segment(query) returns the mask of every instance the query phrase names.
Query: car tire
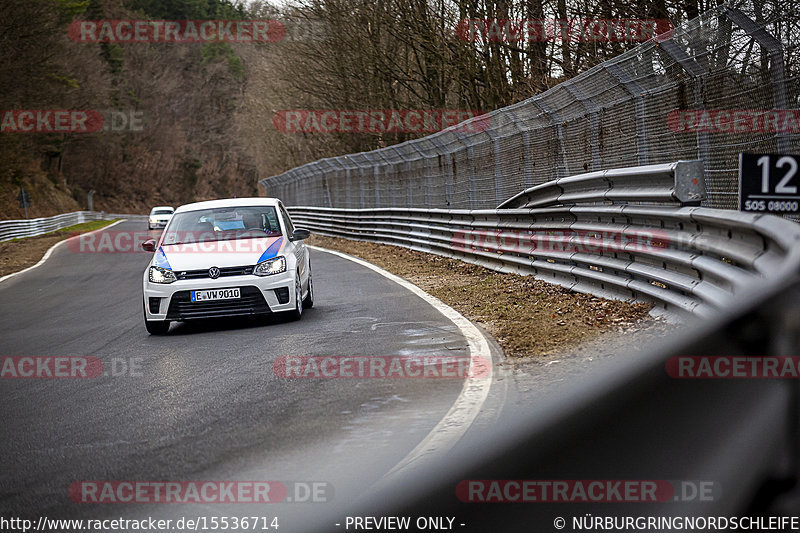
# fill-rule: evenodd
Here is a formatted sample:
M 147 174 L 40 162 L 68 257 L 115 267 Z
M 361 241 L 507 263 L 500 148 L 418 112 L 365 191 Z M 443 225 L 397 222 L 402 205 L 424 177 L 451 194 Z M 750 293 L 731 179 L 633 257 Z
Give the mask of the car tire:
M 168 332 L 170 325 L 170 321 L 155 321 L 145 320 L 145 326 L 147 330 L 150 335 L 164 335 Z
M 146 319 L 146 314 L 145 312 L 144 320 L 146 329 L 150 335 L 163 335 L 167 333 L 169 329 L 170 325 L 170 321 L 165 321 L 159 320 L 154 321 Z
M 295 309 L 288 312 L 288 314 L 292 320 L 300 320 L 302 317 L 303 309 L 304 307 L 302 299 L 302 294 L 300 276 L 298 272 L 296 276 L 295 289 Z
M 311 272 L 309 270 L 308 281 L 308 287 L 307 294 L 305 299 L 303 299 L 302 305 L 304 309 L 308 309 L 312 308 L 314 304 L 313 293 L 313 284 Z

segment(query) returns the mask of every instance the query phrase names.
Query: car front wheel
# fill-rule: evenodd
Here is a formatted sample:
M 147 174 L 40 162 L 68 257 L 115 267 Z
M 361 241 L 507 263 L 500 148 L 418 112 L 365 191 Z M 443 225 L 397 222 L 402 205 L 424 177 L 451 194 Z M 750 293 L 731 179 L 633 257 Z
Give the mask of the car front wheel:
M 308 282 L 308 288 L 306 297 L 303 301 L 303 308 L 308 309 L 312 308 L 314 304 L 313 293 L 313 283 L 311 274 L 309 271 Z
M 290 317 L 294 320 L 299 320 L 302 318 L 303 308 L 302 292 L 301 287 L 300 276 L 298 272 L 295 279 L 295 309 L 288 312 Z

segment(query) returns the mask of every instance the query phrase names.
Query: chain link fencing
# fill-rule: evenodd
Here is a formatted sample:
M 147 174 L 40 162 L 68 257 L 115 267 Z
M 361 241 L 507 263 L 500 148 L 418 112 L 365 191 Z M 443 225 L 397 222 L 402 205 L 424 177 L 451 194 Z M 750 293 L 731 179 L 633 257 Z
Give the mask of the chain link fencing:
M 737 209 L 738 199 L 738 153 L 793 153 L 800 151 L 796 112 L 764 114 L 765 110 L 796 110 L 800 105 L 800 6 L 793 0 L 732 0 L 673 30 L 529 99 L 422 138 L 381 149 L 319 160 L 260 181 L 267 196 L 280 198 L 288 205 L 346 208 L 405 207 L 465 209 L 491 209 L 526 188 L 562 177 L 604 169 L 698 159 L 703 160 L 707 207 Z

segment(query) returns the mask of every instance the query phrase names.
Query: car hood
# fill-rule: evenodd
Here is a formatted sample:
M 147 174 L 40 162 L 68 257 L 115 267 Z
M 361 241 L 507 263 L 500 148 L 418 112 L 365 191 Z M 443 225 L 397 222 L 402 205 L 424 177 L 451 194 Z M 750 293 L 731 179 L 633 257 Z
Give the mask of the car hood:
M 285 246 L 285 241 L 283 237 L 265 237 L 257 238 L 218 241 L 177 245 L 163 245 L 158 248 L 153 259 L 153 264 L 165 268 L 175 271 L 199 270 L 209 268 L 213 266 L 224 267 L 254 265 L 262 261 L 275 257 L 282 252 Z

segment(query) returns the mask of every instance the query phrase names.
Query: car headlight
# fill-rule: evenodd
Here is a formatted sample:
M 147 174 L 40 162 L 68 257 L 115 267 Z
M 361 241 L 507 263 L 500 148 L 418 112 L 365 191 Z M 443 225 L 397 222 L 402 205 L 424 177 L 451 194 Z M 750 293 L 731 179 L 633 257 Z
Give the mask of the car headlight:
M 253 274 L 259 276 L 267 276 L 282 273 L 286 271 L 286 259 L 282 256 L 281 256 L 258 263 L 254 269 Z
M 156 218 L 152 217 L 150 217 L 149 222 L 152 223 L 156 223 L 158 222 Z
M 175 275 L 171 270 L 165 269 L 161 267 L 155 266 L 151 266 L 149 270 L 149 279 L 151 283 L 166 284 L 171 283 L 176 281 L 177 279 Z

